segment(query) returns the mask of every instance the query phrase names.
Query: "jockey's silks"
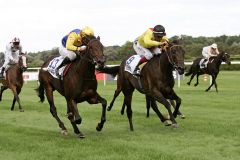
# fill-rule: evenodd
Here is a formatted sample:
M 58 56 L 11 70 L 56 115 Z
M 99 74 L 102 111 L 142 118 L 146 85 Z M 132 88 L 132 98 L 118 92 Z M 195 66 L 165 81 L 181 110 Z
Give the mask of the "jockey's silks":
M 163 42 L 167 41 L 168 43 L 168 38 L 165 36 L 163 36 L 160 42 L 159 42 L 154 40 L 153 31 L 151 28 L 149 29 L 140 36 L 138 40 L 139 44 L 145 48 L 149 48 L 159 46 L 161 41 L 162 42 Z
M 78 46 L 79 48 L 82 44 L 80 33 L 81 31 L 80 29 L 76 29 L 72 31 L 68 34 L 69 35 L 64 36 L 62 40 L 62 45 L 67 49 L 72 51 L 76 51 Z

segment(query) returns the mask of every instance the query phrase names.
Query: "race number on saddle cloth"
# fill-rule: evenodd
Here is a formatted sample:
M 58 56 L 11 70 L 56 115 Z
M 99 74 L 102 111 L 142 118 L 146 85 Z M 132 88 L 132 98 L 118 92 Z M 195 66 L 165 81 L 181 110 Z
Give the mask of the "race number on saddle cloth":
M 49 65 L 47 67 L 47 71 L 55 78 L 59 79 L 59 77 L 56 72 L 56 68 L 61 64 L 64 59 L 62 56 L 58 56 L 60 57 L 57 57 L 50 61 Z M 64 66 L 59 69 L 59 73 L 61 76 L 62 78 L 64 70 L 66 66 Z
M 126 62 L 125 67 L 125 71 L 129 72 L 129 73 L 133 74 L 133 73 L 141 58 L 141 56 L 139 55 L 134 55 L 129 58 L 128 59 Z

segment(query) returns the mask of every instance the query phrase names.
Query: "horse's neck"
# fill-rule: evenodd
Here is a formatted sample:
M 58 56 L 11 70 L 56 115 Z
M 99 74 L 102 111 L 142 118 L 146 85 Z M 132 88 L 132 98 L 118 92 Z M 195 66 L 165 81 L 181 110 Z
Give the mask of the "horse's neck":
M 167 58 L 167 53 L 162 53 L 161 57 L 160 58 L 160 68 L 161 68 L 163 73 L 165 74 L 163 75 L 167 75 L 171 74 L 172 75 L 173 66 L 172 65 L 169 61 L 168 56 Z
M 91 78 L 95 77 L 95 67 L 89 60 L 85 58 L 81 58 L 81 59 L 74 63 L 77 63 L 74 66 L 75 69 L 72 69 L 76 71 L 76 74 L 83 75 L 83 74 L 87 77 L 91 77 Z
M 213 58 L 213 61 L 215 61 L 217 67 L 219 67 L 221 65 L 222 62 L 222 54 L 219 54 L 218 56 L 215 57 L 215 58 Z M 214 62 L 213 63 L 214 63 Z

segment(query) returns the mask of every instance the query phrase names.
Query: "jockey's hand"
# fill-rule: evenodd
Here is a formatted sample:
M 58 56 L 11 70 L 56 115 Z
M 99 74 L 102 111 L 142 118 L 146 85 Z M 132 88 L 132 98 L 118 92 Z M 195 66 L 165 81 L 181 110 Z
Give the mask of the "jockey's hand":
M 82 51 L 86 50 L 87 47 L 83 45 L 83 46 L 77 48 L 77 51 Z
M 164 46 L 168 44 L 168 42 L 166 41 L 162 42 L 161 42 L 160 46 Z
M 13 61 L 14 63 L 18 63 L 18 61 L 14 59 Z

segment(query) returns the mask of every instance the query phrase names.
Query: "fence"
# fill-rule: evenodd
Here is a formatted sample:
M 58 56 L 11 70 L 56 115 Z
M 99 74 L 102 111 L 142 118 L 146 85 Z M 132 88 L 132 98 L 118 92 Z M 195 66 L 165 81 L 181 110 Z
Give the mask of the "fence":
M 25 82 L 30 81 L 37 81 L 38 79 L 38 75 L 40 68 L 28 68 L 26 72 L 23 73 L 23 77 Z M 105 87 L 107 81 L 110 80 L 116 80 L 116 77 L 113 77 L 110 75 L 102 73 L 96 73 L 96 76 L 97 80 L 102 80 L 104 84 Z M 175 71 L 173 71 L 173 74 L 174 78 L 177 82 L 178 87 L 180 87 L 181 83 L 181 80 L 184 79 L 184 75 L 180 75 Z M 232 61 L 234 62 L 230 62 L 233 64 L 240 64 L 240 61 Z M 185 62 L 185 65 L 192 65 L 192 62 Z M 210 82 L 211 84 L 211 78 L 209 78 Z M 224 61 L 222 64 L 225 65 Z M 109 66 L 111 66 L 110 64 Z

